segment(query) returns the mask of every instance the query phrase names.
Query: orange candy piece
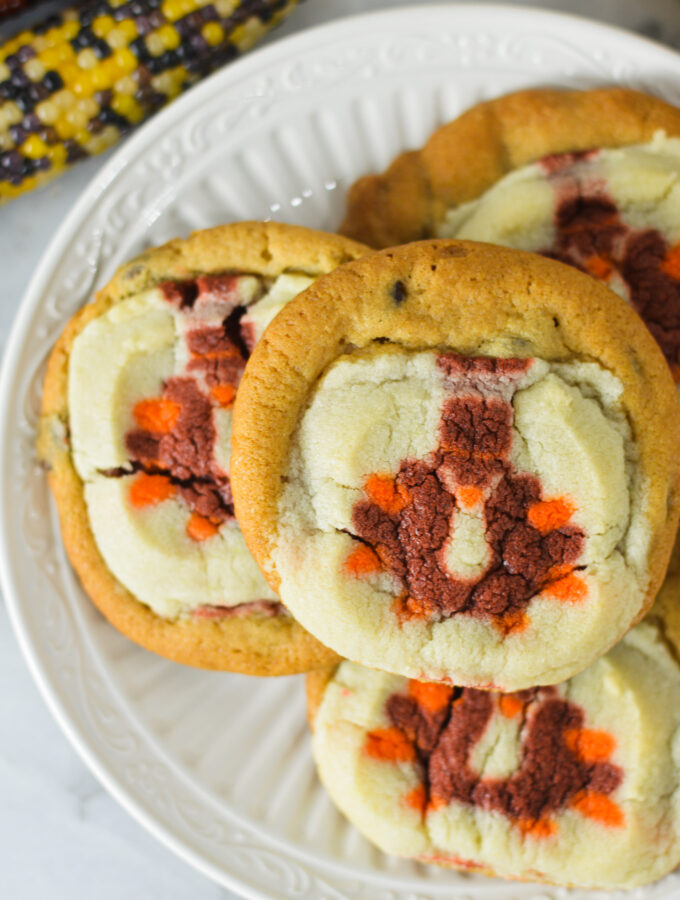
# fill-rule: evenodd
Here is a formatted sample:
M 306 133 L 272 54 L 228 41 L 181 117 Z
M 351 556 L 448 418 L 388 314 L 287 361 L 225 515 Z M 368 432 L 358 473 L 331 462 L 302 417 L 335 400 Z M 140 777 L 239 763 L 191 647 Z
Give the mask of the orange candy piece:
M 585 762 L 592 763 L 608 760 L 616 748 L 616 741 L 612 735 L 604 731 L 581 728 L 564 730 L 564 739 L 568 748 Z
M 365 491 L 372 502 L 389 515 L 396 515 L 409 503 L 408 493 L 402 485 L 396 485 L 394 480 L 391 476 L 374 474 L 369 476 L 365 483 Z
M 557 825 L 554 821 L 547 819 L 540 819 L 536 820 L 519 820 L 518 825 L 523 835 L 527 835 L 538 840 L 544 840 L 556 834 L 558 829 Z
M 587 596 L 588 590 L 584 581 L 576 575 L 572 573 L 547 586 L 545 590 L 549 592 L 553 597 L 561 602 L 578 603 L 582 602 Z
M 680 280 L 680 243 L 670 248 L 661 264 L 661 269 L 664 273 L 677 280 Z
M 193 541 L 200 542 L 216 535 L 219 529 L 210 519 L 193 512 L 188 522 L 186 528 L 187 533 Z
M 383 729 L 378 729 L 367 734 L 364 750 L 367 755 L 375 759 L 396 762 L 409 762 L 415 760 L 415 751 L 413 745 L 396 726 Z
M 610 261 L 600 255 L 594 254 L 586 260 L 586 270 L 594 277 L 601 280 L 606 280 L 610 276 L 613 267 Z
M 619 806 L 605 795 L 585 790 L 579 792 L 572 798 L 571 806 L 586 817 L 612 828 L 621 827 L 625 824 L 625 815 Z
M 426 811 L 427 799 L 425 788 L 423 785 L 419 785 L 419 786 L 410 791 L 404 798 L 406 805 L 422 814 Z
M 380 560 L 374 551 L 368 545 L 360 544 L 349 554 L 344 563 L 344 568 L 347 573 L 356 577 L 373 573 L 380 570 L 382 567 Z
M 472 508 L 478 504 L 481 500 L 483 495 L 480 488 L 473 486 L 456 487 L 455 497 L 461 507 L 468 509 Z
M 498 701 L 499 710 L 504 717 L 513 718 L 519 716 L 522 712 L 524 705 L 523 701 L 514 694 L 500 694 Z
M 178 403 L 166 398 L 156 398 L 140 401 L 133 407 L 133 416 L 139 428 L 156 433 L 166 434 L 171 431 L 179 419 L 181 407 Z
M 430 712 L 436 712 L 444 708 L 450 701 L 453 689 L 446 685 L 437 683 L 421 682 L 414 679 L 409 680 L 409 694 L 414 699 L 423 707 Z
M 137 508 L 141 508 L 159 503 L 172 497 L 176 492 L 176 487 L 168 477 L 163 475 L 151 475 L 141 471 L 131 484 L 129 496 L 131 504 Z
M 233 405 L 236 395 L 236 387 L 232 384 L 220 384 L 212 386 L 211 390 L 211 394 L 220 406 L 227 408 L 231 407 Z
M 564 526 L 569 520 L 577 508 L 569 497 L 561 497 L 550 500 L 537 502 L 530 507 L 528 513 L 528 520 L 530 524 L 543 534 L 547 534 Z

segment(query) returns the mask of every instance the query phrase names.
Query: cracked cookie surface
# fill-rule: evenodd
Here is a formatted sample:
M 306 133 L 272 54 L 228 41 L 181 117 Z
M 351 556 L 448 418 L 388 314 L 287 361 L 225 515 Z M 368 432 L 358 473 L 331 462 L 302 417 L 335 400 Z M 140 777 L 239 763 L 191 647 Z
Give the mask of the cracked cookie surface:
M 673 430 L 678 427 L 677 400 L 661 354 L 639 320 L 622 301 L 584 275 L 538 257 L 476 244 L 435 241 L 390 250 L 322 279 L 283 313 L 249 363 L 237 402 L 234 448 L 234 492 L 247 540 L 267 577 L 294 614 L 322 641 L 350 659 L 410 677 L 509 690 L 557 682 L 581 670 L 620 638 L 650 605 L 671 550 L 664 523 L 677 517 L 677 458 L 643 396 L 667 410 Z M 593 303 L 593 319 L 584 322 L 577 303 L 585 296 Z M 311 303 L 324 314 L 313 324 Z M 306 322 L 305 341 L 292 339 Z
M 305 671 L 331 654 L 294 621 L 263 578 L 246 547 L 234 514 L 229 471 L 233 404 L 250 351 L 278 310 L 312 283 L 318 275 L 364 252 L 360 246 L 335 236 L 274 224 L 241 223 L 202 232 L 148 252 L 122 269 L 94 303 L 74 318 L 52 354 L 45 383 L 39 452 L 50 468 L 49 478 L 58 506 L 67 550 L 94 602 L 120 630 L 150 649 L 191 664 L 263 674 Z
M 512 693 L 499 693 L 410 680 L 344 662 L 332 673 L 307 676 L 314 754 L 320 777 L 336 804 L 363 833 L 386 852 L 430 862 L 507 877 L 594 888 L 630 887 L 660 878 L 680 862 L 680 812 L 677 806 L 680 675 L 674 646 L 666 642 L 653 617 L 634 629 L 613 649 L 566 683 Z

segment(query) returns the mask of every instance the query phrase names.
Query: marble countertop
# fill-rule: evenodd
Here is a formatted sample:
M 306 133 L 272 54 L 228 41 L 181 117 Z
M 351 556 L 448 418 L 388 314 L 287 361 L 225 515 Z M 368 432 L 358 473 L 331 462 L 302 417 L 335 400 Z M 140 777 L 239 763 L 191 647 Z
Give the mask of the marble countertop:
M 216 885 L 184 863 L 142 829 L 104 790 L 73 750 L 52 719 L 27 670 L 3 609 L 0 614 L 0 844 L 3 850 L 0 872 L 0 897 L 33 900 L 43 897 L 97 900 L 160 898 L 164 900 L 233 900 L 236 895 Z M 105 158 L 107 154 L 78 167 L 53 184 L 0 209 L 0 242 L 3 276 L 0 286 L 0 347 L 4 346 L 17 307 L 34 269 L 52 235 Z M 523 4 L 572 12 L 628 28 L 680 48 L 680 0 L 545 0 Z M 269 41 L 334 18 L 366 10 L 418 3 L 408 0 L 308 0 Z M 17 20 L 0 26 L 0 38 L 8 36 L 17 28 Z

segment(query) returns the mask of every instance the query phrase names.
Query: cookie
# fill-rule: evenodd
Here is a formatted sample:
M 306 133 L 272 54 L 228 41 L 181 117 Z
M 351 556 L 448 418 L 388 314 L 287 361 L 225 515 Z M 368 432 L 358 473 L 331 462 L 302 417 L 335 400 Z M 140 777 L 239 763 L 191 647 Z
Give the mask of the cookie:
M 677 524 L 680 410 L 664 357 L 635 312 L 611 291 L 574 269 L 536 255 L 470 242 L 434 241 L 410 244 L 355 261 L 322 278 L 280 313 L 249 361 L 235 406 L 232 471 L 235 506 L 247 543 L 271 585 L 298 620 L 320 640 L 346 658 L 408 677 L 467 686 L 515 690 L 562 681 L 581 671 L 616 642 L 648 610 L 663 578 Z
M 292 619 L 265 581 L 246 547 L 234 514 L 230 482 L 230 436 L 234 400 L 249 353 L 276 312 L 321 274 L 368 251 L 345 238 L 272 223 L 239 223 L 203 231 L 148 251 L 121 268 L 93 302 L 74 316 L 51 353 L 44 384 L 38 446 L 56 502 L 67 553 L 92 601 L 115 627 L 139 644 L 173 660 L 202 667 L 271 675 L 305 671 L 336 657 Z
M 581 673 L 561 684 L 513 693 L 499 693 L 416 681 L 371 670 L 345 660 L 337 669 L 308 675 L 309 716 L 313 731 L 313 751 L 321 780 L 341 811 L 367 838 L 389 853 L 489 875 L 587 888 L 628 888 L 656 880 L 680 864 L 680 811 L 676 800 L 680 783 L 680 760 L 677 749 L 680 720 L 680 672 L 676 645 L 664 637 L 663 623 L 678 634 L 677 592 L 672 623 L 655 614 L 627 634 L 619 644 Z
M 650 143 L 659 132 L 669 137 L 680 137 L 680 110 L 654 97 L 629 89 L 609 87 L 586 91 L 543 89 L 524 90 L 479 104 L 434 132 L 421 150 L 407 152 L 396 158 L 384 174 L 360 178 L 349 190 L 347 213 L 340 232 L 378 248 L 438 236 L 449 211 L 478 198 L 510 172 L 555 155 Z M 524 197 L 516 215 L 523 215 Z

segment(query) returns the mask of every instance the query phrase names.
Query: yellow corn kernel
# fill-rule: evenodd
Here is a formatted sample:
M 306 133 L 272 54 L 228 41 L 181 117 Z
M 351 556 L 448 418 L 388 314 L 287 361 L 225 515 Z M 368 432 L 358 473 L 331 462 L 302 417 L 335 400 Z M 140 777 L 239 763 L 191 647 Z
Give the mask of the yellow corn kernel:
M 117 24 L 118 30 L 122 31 L 129 43 L 138 36 L 138 29 L 136 24 L 133 19 L 126 19 Z
M 87 152 L 93 155 L 100 153 L 117 142 L 120 137 L 120 132 L 114 125 L 109 125 L 96 135 L 90 134 L 88 142 L 84 145 Z
M 79 99 L 77 102 L 77 106 L 84 114 L 88 116 L 88 119 L 97 115 L 100 109 L 100 105 L 91 97 Z
M 255 17 L 251 17 L 246 22 L 234 29 L 230 35 L 230 39 L 242 52 L 249 49 L 267 32 L 267 26 Z
M 164 0 L 161 9 L 166 18 L 170 21 L 175 21 L 198 8 L 202 3 L 195 0 Z
M 174 27 L 168 24 L 164 25 L 155 32 L 156 35 L 161 41 L 165 50 L 172 50 L 177 48 L 181 41 L 180 35 Z
M 52 125 L 57 119 L 59 115 L 59 107 L 52 99 L 48 99 L 38 104 L 35 108 L 35 112 L 43 123 L 47 125 Z
M 174 98 L 181 92 L 182 86 L 188 77 L 188 73 L 181 65 L 171 70 L 166 71 L 155 76 L 151 80 L 151 84 L 154 89 L 163 94 L 170 99 Z
M 8 131 L 4 129 L 0 129 L 0 151 L 5 151 L 14 149 L 14 142 L 11 137 Z
M 59 73 L 64 83 L 70 87 L 81 77 L 81 70 L 75 61 L 71 62 L 64 62 L 58 69 Z
M 111 58 L 105 62 L 112 62 L 119 73 L 128 74 L 132 73 L 137 67 L 137 59 L 133 53 L 128 48 L 122 48 L 117 50 Z
M 64 43 L 55 47 L 50 47 L 41 52 L 38 58 L 42 62 L 46 69 L 58 69 L 64 63 L 74 57 L 74 51 L 72 47 L 69 43 Z
M 54 123 L 54 127 L 58 135 L 61 140 L 67 140 L 73 137 L 77 133 L 78 129 L 74 123 L 64 116 L 63 115 Z
M 56 145 L 49 146 L 46 154 L 52 163 L 53 167 L 58 167 L 65 164 L 67 156 L 66 148 L 61 144 L 54 144 Z
M 4 62 L 0 62 L 0 81 L 4 81 L 10 78 L 11 74 L 11 70 L 9 68 Z
M 165 50 L 165 46 L 163 40 L 159 37 L 157 33 L 150 33 L 146 39 L 146 46 L 149 52 L 153 56 L 160 56 Z
M 88 71 L 83 71 L 81 75 L 73 81 L 71 87 L 75 95 L 79 97 L 91 97 L 97 89 L 93 82 L 93 70 Z
M 24 70 L 27 76 L 32 80 L 37 82 L 42 79 L 46 71 L 45 67 L 39 59 L 34 57 L 26 61 L 24 65 Z M 2 67 L 0 64 L 0 80 L 2 80 Z
M 113 51 L 127 47 L 129 42 L 123 30 L 119 26 L 108 33 L 106 40 Z
M 77 62 L 80 68 L 84 70 L 89 70 L 95 68 L 99 63 L 99 59 L 92 48 L 88 47 L 79 52 L 76 57 Z
M 39 159 L 46 155 L 48 148 L 45 142 L 36 134 L 31 134 L 26 140 L 20 148 L 22 153 L 30 159 Z
M 80 109 L 75 105 L 71 109 L 67 110 L 64 117 L 74 128 L 74 134 L 81 130 L 86 128 L 90 118 Z
M 85 147 L 89 141 L 91 137 L 90 132 L 86 129 L 82 129 L 74 135 L 74 140 L 83 147 Z
M 47 48 L 47 44 L 44 38 L 44 35 L 36 35 L 33 39 L 31 45 L 37 55 L 42 54 Z M 0 59 L 4 58 L 4 47 L 3 50 L 0 50 Z
M 210 46 L 215 46 L 221 43 L 224 39 L 224 30 L 218 22 L 210 21 L 205 24 L 201 30 L 202 35 Z
M 22 120 L 24 115 L 17 105 L 12 101 L 5 101 L 0 106 L 0 112 L 2 113 L 6 127 L 17 124 Z
M 132 75 L 126 75 L 114 83 L 114 89 L 117 93 L 124 94 L 128 94 L 132 95 L 136 93 L 138 85 L 135 79 Z
M 81 26 L 78 20 L 76 19 L 68 21 L 65 21 L 61 28 L 61 35 L 64 40 L 69 41 L 76 37 L 81 30 Z
M 215 0 L 214 4 L 216 11 L 220 18 L 226 18 L 230 16 L 239 5 L 238 0 Z
M 130 94 L 122 94 L 114 96 L 111 105 L 115 112 L 123 116 L 133 123 L 140 121 L 143 116 L 143 111 L 135 99 Z
M 110 16 L 106 15 L 102 15 L 97 17 L 92 21 L 91 28 L 93 32 L 97 37 L 102 38 L 106 36 L 115 26 L 115 20 Z
M 113 59 L 112 57 L 101 62 L 99 66 L 92 70 L 92 84 L 96 91 L 101 90 L 105 90 L 111 87 L 119 74 L 115 66 L 111 64 Z
M 52 95 L 51 100 L 61 112 L 71 107 L 75 102 L 75 96 L 72 91 L 66 88 L 64 88 Z

